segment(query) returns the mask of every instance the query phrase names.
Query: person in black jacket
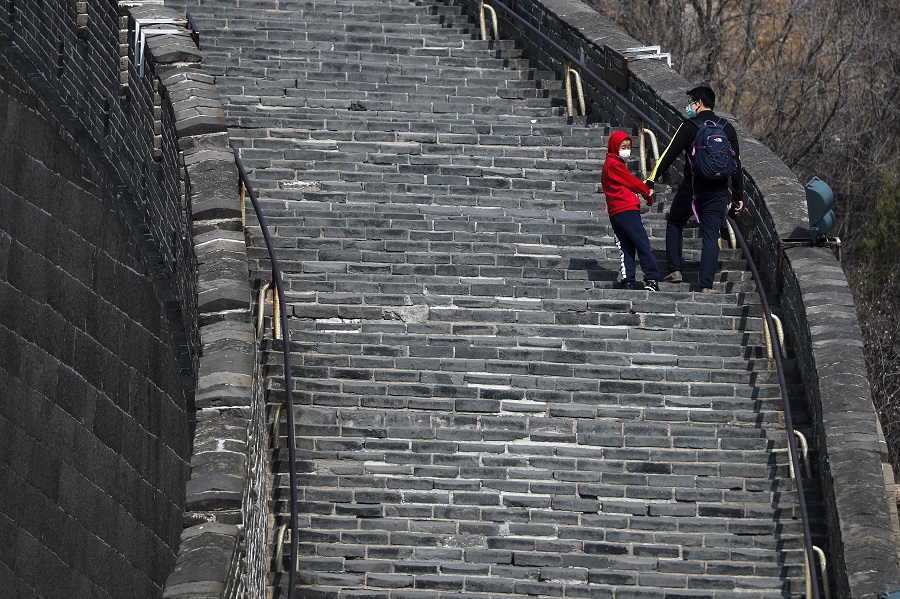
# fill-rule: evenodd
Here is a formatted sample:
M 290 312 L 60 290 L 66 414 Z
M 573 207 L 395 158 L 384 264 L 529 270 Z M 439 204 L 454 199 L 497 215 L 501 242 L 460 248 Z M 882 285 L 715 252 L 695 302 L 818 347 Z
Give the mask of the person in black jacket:
M 681 283 L 683 266 L 683 229 L 692 215 L 696 217 L 700 226 L 702 245 L 700 265 L 700 290 L 705 293 L 720 293 L 713 285 L 718 261 L 720 232 L 730 202 L 732 212 L 737 214 L 743 207 L 743 179 L 739 161 L 739 148 L 737 134 L 732 124 L 726 121 L 723 127 L 738 160 L 738 166 L 730 178 L 732 193 L 729 203 L 728 180 L 715 180 L 705 179 L 693 173 L 688 159 L 698 128 L 692 118 L 696 117 L 702 121 L 720 119 L 713 111 L 715 104 L 715 93 L 710 87 L 699 86 L 685 92 L 689 97 L 689 102 L 685 109 L 686 118 L 679 127 L 668 146 L 664 151 L 646 182 L 651 189 L 657 178 L 667 171 L 677 158 L 684 152 L 685 164 L 684 177 L 676 192 L 667 215 L 666 242 L 666 255 L 669 274 L 661 280 L 672 283 Z

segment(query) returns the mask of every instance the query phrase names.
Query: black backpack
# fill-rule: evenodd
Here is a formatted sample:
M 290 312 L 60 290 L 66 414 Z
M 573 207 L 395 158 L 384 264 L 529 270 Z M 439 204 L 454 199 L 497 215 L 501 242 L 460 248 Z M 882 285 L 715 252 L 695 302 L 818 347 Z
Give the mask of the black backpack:
M 717 121 L 705 120 L 695 117 L 690 120 L 698 127 L 698 130 L 689 157 L 689 161 L 694 175 L 709 180 L 726 180 L 738 169 L 738 161 L 729 139 L 724 130 L 725 120 L 721 118 Z

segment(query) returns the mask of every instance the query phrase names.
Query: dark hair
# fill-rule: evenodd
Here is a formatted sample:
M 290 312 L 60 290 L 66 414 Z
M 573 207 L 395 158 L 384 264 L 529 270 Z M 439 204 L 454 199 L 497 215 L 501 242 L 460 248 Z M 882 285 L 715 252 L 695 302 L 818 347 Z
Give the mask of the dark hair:
M 710 109 L 715 109 L 715 93 L 709 86 L 698 86 L 686 92 L 686 94 L 693 100 L 697 100 L 702 101 L 704 106 Z

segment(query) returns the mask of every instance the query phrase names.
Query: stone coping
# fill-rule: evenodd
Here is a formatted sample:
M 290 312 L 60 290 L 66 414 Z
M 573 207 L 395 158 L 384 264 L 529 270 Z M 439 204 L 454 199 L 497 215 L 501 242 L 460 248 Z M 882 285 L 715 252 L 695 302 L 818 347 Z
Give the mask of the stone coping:
M 186 486 L 184 528 L 175 570 L 167 579 L 163 596 L 167 599 L 194 597 L 224 597 L 240 587 L 247 551 L 240 546 L 245 540 L 244 505 L 249 494 L 251 450 L 250 430 L 256 343 L 241 210 L 237 189 L 238 174 L 228 142 L 224 111 L 213 77 L 201 70 L 202 55 L 188 33 L 147 37 L 145 74 L 156 77 L 160 95 L 171 107 L 189 195 L 193 244 L 197 265 L 197 303 L 200 345 L 200 355 L 195 394 L 196 420 L 190 479 Z M 133 6 L 127 10 L 131 19 L 177 19 L 185 16 L 158 4 Z

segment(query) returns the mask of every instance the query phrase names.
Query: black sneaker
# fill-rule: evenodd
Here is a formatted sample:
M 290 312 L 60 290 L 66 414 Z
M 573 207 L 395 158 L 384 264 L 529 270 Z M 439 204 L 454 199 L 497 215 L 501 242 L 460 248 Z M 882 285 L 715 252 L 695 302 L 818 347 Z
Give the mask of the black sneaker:
M 619 289 L 633 290 L 637 289 L 636 282 L 632 280 L 627 281 L 622 281 L 617 285 Z
M 657 281 L 652 279 L 644 280 L 644 289 L 650 291 L 659 291 L 659 286 Z

